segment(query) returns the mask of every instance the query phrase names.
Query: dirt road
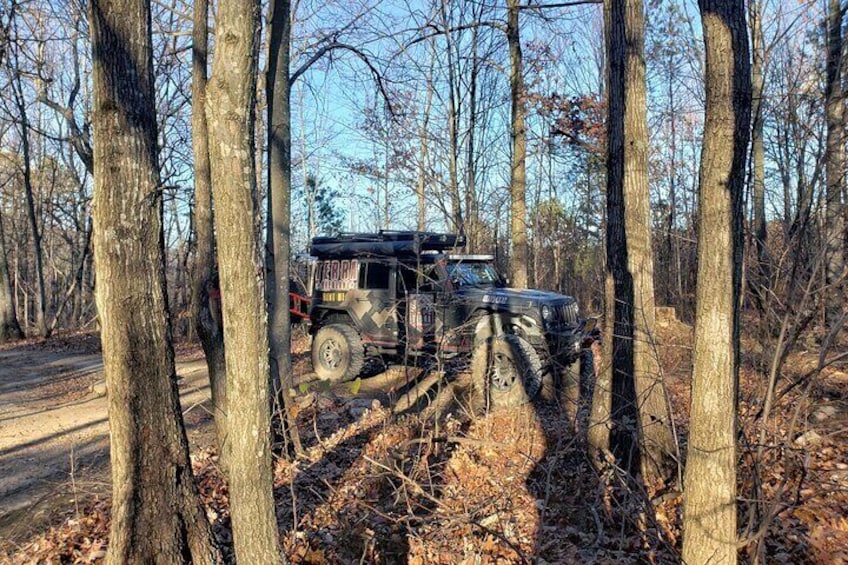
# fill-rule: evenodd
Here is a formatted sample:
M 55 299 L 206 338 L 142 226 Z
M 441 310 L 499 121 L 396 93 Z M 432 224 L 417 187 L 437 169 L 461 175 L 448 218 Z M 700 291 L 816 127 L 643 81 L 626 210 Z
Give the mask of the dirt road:
M 74 508 L 76 498 L 93 493 L 109 493 L 107 399 L 92 391 L 92 385 L 102 380 L 102 363 L 100 355 L 84 348 L 61 349 L 29 344 L 0 350 L 0 541 L 15 538 L 41 526 L 58 507 Z M 194 444 L 207 433 L 209 392 L 205 363 L 200 355 L 178 357 L 177 372 L 180 379 L 181 399 L 190 439 Z

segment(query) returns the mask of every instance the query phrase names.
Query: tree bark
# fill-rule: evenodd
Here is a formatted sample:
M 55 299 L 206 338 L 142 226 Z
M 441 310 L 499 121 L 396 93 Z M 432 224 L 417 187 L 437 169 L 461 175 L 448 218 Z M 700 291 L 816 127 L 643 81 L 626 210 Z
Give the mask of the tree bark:
M 219 556 L 211 541 L 210 529 L 194 482 L 178 396 L 165 281 L 161 195 L 158 163 L 149 3 L 135 0 L 91 0 L 89 7 L 92 48 L 94 101 L 93 114 L 94 156 L 93 237 L 98 280 L 96 296 L 100 319 L 104 369 L 108 392 L 113 490 L 111 531 L 106 563 L 170 564 L 218 562 Z
M 749 13 L 752 55 L 752 118 L 753 122 L 751 138 L 752 170 L 753 231 L 758 267 L 758 271 L 761 285 L 767 284 L 768 269 L 766 267 L 766 246 L 767 232 L 765 212 L 765 187 L 764 142 L 763 94 L 764 84 L 764 45 L 762 27 L 762 3 L 758 0 L 752 0 L 749 5 Z
M 480 243 L 480 228 L 476 182 L 476 149 L 475 136 L 477 128 L 477 116 L 478 112 L 477 105 L 477 82 L 480 68 L 479 43 L 479 28 L 475 26 L 472 30 L 470 82 L 468 92 L 468 117 L 466 151 L 466 180 L 465 203 L 465 221 L 467 240 L 467 248 L 471 253 L 478 252 Z M 480 14 L 475 14 L 475 19 L 480 19 Z
M 507 0 L 508 13 L 507 22 L 507 38 L 510 56 L 511 124 L 512 159 L 511 164 L 510 196 L 511 200 L 511 228 L 512 250 L 510 257 L 510 271 L 511 285 L 517 288 L 526 288 L 528 284 L 528 276 L 527 267 L 528 259 L 526 213 L 526 131 L 525 126 L 526 104 L 524 96 L 523 67 L 519 28 L 519 0 Z
M 603 341 L 602 348 L 602 361 L 597 376 L 593 391 L 587 433 L 587 442 L 590 459 L 595 467 L 600 470 L 603 466 L 610 450 L 610 437 L 612 429 L 612 403 L 613 367 L 612 363 L 614 338 L 611 334 L 613 329 L 615 312 L 614 303 L 614 284 L 611 270 L 607 269 L 605 280 L 605 293 L 604 330 L 607 335 Z
M 218 5 L 215 49 L 212 76 L 207 89 L 207 114 L 213 194 L 218 242 L 217 252 L 222 294 L 224 335 L 226 350 L 230 493 L 235 553 L 240 563 L 263 564 L 278 563 L 280 559 L 272 486 L 269 401 L 268 326 L 263 288 L 263 266 L 260 241 L 255 227 L 258 211 L 256 188 L 254 134 L 258 27 L 260 6 L 256 0 L 222 0 Z
M 641 471 L 643 479 L 650 484 L 669 478 L 673 467 L 675 444 L 666 397 L 655 346 L 655 313 L 647 151 L 648 146 L 644 49 L 644 16 L 642 0 L 611 1 L 607 14 L 609 81 L 607 180 L 607 267 L 614 282 L 614 322 L 612 340 L 612 416 L 614 424 L 611 441 L 612 450 L 624 468 L 633 473 Z M 636 422 L 636 430 L 627 422 Z
M 30 131 L 26 103 L 21 82 L 22 78 L 18 63 L 18 51 L 15 47 L 12 51 L 15 67 L 15 75 L 12 87 L 13 93 L 19 116 L 19 122 L 21 138 L 21 154 L 23 173 L 23 180 L 27 209 L 27 216 L 31 237 L 32 252 L 35 265 L 36 283 L 35 326 L 36 334 L 44 338 L 49 336 L 46 317 L 47 302 L 43 263 L 42 235 L 37 216 L 31 166 Z
M 221 313 L 220 286 L 216 281 L 215 241 L 208 131 L 206 119 L 206 101 L 208 46 L 208 0 L 195 0 L 194 13 L 192 64 L 192 147 L 194 162 L 194 188 L 195 192 L 194 223 L 197 242 L 192 275 L 192 318 L 205 355 L 209 376 L 217 443 L 220 459 L 225 470 L 228 461 L 227 450 L 226 366 Z
M 266 259 L 268 274 L 267 299 L 270 318 L 270 375 L 276 398 L 282 400 L 285 439 L 291 442 L 291 448 L 297 455 L 303 452 L 296 423 L 290 408 L 291 398 L 288 391 L 292 388 L 291 329 L 289 298 L 291 222 L 291 110 L 290 101 L 291 85 L 289 72 L 290 60 L 290 0 L 270 0 L 269 61 L 266 79 L 266 96 L 268 103 L 268 196 L 267 253 L 271 254 Z
M 747 146 L 750 134 L 751 88 L 748 42 L 743 3 L 732 0 L 700 0 L 706 52 L 706 112 L 701 163 L 698 238 L 699 255 L 689 441 L 685 478 L 683 561 L 695 565 L 703 563 L 737 563 L 736 455 L 736 415 L 738 380 L 739 328 L 739 302 L 742 268 L 743 192 Z
M 0 343 L 5 343 L 9 341 L 22 339 L 24 336 L 18 321 L 13 291 L 12 289 L 6 252 L 5 239 L 2 218 L 0 218 Z
M 419 137 L 420 147 L 419 152 L 418 175 L 416 190 L 417 206 L 417 230 L 426 231 L 426 189 L 428 177 L 429 157 L 429 121 L 434 91 L 433 80 L 433 71 L 435 63 L 435 47 L 431 42 L 431 59 L 427 76 L 427 90 L 421 126 L 419 130 Z
M 826 279 L 828 284 L 836 284 L 837 288 L 830 289 L 827 304 L 827 317 L 829 321 L 839 314 L 844 304 L 844 285 L 840 282 L 845 265 L 844 249 L 845 245 L 843 202 L 845 187 L 845 135 L 844 104 L 842 82 L 842 23 L 843 19 L 840 0 L 828 0 L 826 79 L 825 91 L 826 103 L 826 123 L 827 129 L 825 163 L 826 191 Z
M 458 232 L 465 232 L 465 225 L 459 186 L 458 168 L 459 150 L 459 135 L 458 131 L 459 111 L 459 99 L 454 52 L 456 47 L 451 30 L 452 16 L 447 10 L 453 5 L 446 0 L 442 0 L 440 5 L 445 29 L 446 48 L 448 71 L 448 131 L 449 145 L 448 166 L 449 186 L 453 229 Z

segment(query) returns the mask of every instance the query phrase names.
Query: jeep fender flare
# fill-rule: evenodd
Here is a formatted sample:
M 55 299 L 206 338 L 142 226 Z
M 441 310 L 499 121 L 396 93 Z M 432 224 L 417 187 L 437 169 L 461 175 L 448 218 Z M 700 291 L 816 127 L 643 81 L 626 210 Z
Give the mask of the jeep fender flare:
M 470 317 L 473 325 L 473 340 L 475 345 L 490 338 L 506 334 L 514 334 L 528 341 L 534 340 L 538 336 L 544 337 L 541 330 L 534 319 L 526 315 L 515 315 L 504 312 L 495 312 L 483 310 L 478 310 Z
M 326 309 L 321 314 L 317 321 L 318 323 L 312 325 L 311 332 L 314 334 L 322 327 L 334 324 L 341 324 L 350 326 L 358 332 L 359 328 L 350 314 L 344 310 Z

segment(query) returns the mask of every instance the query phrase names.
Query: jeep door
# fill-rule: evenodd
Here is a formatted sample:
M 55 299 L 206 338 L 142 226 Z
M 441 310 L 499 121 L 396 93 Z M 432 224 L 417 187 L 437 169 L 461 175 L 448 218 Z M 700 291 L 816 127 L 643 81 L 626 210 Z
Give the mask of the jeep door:
M 436 282 L 433 277 L 434 264 L 428 264 L 398 263 L 398 311 L 401 318 L 399 325 L 399 342 L 413 351 L 434 350 L 437 339 L 435 334 L 436 330 Z
M 395 279 L 397 267 L 397 259 L 360 259 L 359 284 L 350 306 L 351 312 L 365 341 L 378 346 L 394 346 L 398 343 L 397 300 L 395 289 Z

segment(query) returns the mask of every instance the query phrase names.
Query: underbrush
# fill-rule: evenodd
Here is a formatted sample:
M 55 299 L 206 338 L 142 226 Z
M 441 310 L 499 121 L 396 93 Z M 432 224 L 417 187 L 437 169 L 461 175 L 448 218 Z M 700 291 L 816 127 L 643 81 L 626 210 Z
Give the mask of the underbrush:
M 611 465 L 599 474 L 585 456 L 585 406 L 574 423 L 559 403 L 540 403 L 474 418 L 457 403 L 433 418 L 428 412 L 398 415 L 379 404 L 344 399 L 328 391 L 311 391 L 301 397 L 297 416 L 307 456 L 295 461 L 274 461 L 278 524 L 284 551 L 291 563 L 679 563 L 683 498 L 677 487 L 648 495 Z M 788 386 L 806 373 L 817 352 L 798 351 L 790 359 L 773 409 L 765 421 L 762 414 L 765 378 L 751 363 L 743 364 L 740 381 L 739 521 L 743 560 L 773 563 L 848 563 L 848 440 L 848 377 L 837 364 L 799 386 Z M 0 561 L 6 563 L 100 563 L 108 538 L 108 501 L 94 499 L 58 518 L 56 527 L 24 543 L 0 549 Z M 676 322 L 659 328 L 659 351 L 683 453 L 688 422 L 691 327 Z M 193 455 L 195 473 L 214 533 L 226 556 L 232 558 L 227 489 L 211 447 Z M 309 363 L 298 357 L 296 366 Z

